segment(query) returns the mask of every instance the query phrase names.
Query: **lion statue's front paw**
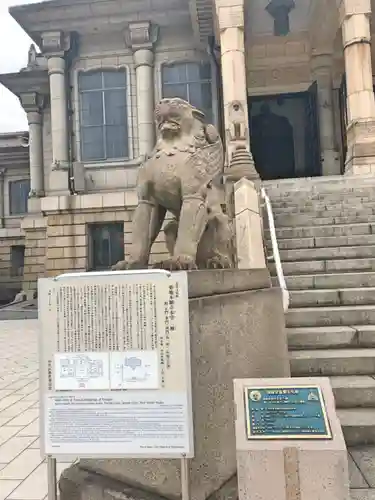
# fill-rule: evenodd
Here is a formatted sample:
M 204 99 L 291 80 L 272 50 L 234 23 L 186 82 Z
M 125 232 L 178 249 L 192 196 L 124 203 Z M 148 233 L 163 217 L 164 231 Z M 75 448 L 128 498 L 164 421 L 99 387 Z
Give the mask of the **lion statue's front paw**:
M 138 262 L 128 262 L 124 260 L 120 261 L 111 267 L 111 270 L 115 271 L 130 270 L 136 270 L 145 269 L 149 268 Z
M 218 254 L 211 258 L 207 261 L 207 269 L 228 269 L 232 267 L 231 259 L 227 256 Z
M 171 271 L 184 270 L 196 270 L 197 266 L 194 258 L 189 256 L 181 255 L 182 256 L 171 257 L 153 266 L 154 268 L 163 269 Z
M 125 260 L 117 262 L 115 265 L 114 264 L 111 268 L 112 272 L 113 271 L 127 270 L 128 268 L 128 264 Z

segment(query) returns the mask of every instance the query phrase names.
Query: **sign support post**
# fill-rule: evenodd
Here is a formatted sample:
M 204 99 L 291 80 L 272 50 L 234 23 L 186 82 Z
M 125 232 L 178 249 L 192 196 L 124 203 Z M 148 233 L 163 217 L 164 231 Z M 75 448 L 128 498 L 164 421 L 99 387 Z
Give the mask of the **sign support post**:
M 182 500 L 190 500 L 190 478 L 189 463 L 189 459 L 185 457 L 181 459 L 181 496 Z
M 56 458 L 53 458 L 50 454 L 47 458 L 47 463 L 48 485 L 48 500 L 57 500 L 57 477 L 56 462 Z

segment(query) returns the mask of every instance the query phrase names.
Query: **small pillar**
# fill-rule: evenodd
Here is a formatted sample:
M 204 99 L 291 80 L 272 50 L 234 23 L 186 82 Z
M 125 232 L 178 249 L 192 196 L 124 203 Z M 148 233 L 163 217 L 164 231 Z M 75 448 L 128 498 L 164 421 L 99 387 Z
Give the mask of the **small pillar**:
M 263 238 L 263 227 L 261 211 L 259 200 L 259 195 L 253 182 L 245 178 L 243 178 L 234 184 L 234 200 L 236 243 L 237 268 L 242 269 L 267 269 Z
M 267 500 L 350 500 L 347 451 L 341 426 L 336 412 L 333 392 L 328 378 L 259 378 L 249 379 L 234 379 L 236 451 L 237 459 L 238 500 L 262 499 Z M 269 330 L 268 335 L 273 339 L 278 338 Z
M 158 27 L 147 21 L 130 23 L 126 35 L 126 40 L 128 45 L 132 48 L 135 67 L 137 88 L 138 135 L 139 151 L 139 156 L 143 158 L 151 152 L 155 144 L 155 139 L 154 110 L 155 106 L 154 91 L 154 53 L 153 48 L 158 36 Z
M 341 0 L 340 13 L 344 51 L 347 91 L 347 106 L 348 118 L 347 137 L 348 149 L 346 161 L 346 174 L 366 174 L 375 173 L 375 103 L 372 78 L 371 43 L 371 32 L 370 28 L 371 12 L 371 0 L 363 0 L 356 2 L 351 0 Z
M 225 203 L 227 208 L 227 212 L 230 217 L 233 218 L 235 214 L 234 205 L 234 200 L 233 196 L 235 183 L 239 181 L 243 178 L 247 179 L 253 182 L 257 190 L 260 188 L 260 178 L 258 173 L 255 168 L 254 162 L 251 154 L 244 145 L 238 145 L 234 151 L 230 165 L 226 167 L 224 171 L 225 189 Z

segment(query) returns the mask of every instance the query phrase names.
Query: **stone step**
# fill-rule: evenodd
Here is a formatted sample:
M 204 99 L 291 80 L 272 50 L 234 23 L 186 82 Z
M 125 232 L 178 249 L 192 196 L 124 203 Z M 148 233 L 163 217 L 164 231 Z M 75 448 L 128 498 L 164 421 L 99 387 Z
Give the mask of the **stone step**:
M 320 306 L 361 305 L 375 305 L 375 288 L 364 288 L 359 288 L 332 289 L 330 290 L 323 289 L 291 291 L 290 294 L 290 308 L 315 307 Z
M 292 376 L 299 377 L 307 376 L 311 377 L 328 376 L 359 376 L 363 375 L 372 376 L 375 372 L 375 348 L 357 349 L 336 349 L 314 350 L 293 351 L 289 353 Z
M 317 194 L 327 194 L 339 192 L 353 193 L 366 192 L 372 192 L 375 188 L 375 184 L 373 175 L 363 176 L 348 176 L 325 176 L 309 178 L 298 178 L 277 180 L 263 181 L 262 186 L 269 195 L 279 195 L 280 197 L 290 195 L 304 193 Z
M 318 226 L 320 226 L 335 224 L 354 224 L 375 222 L 375 214 L 369 215 L 363 214 L 357 215 L 337 216 L 329 215 L 325 217 L 319 217 L 312 213 L 310 214 L 286 215 L 280 215 L 276 214 L 274 217 L 275 221 L 275 225 L 277 228 L 286 227 Z
M 346 259 L 324 260 L 298 261 L 292 262 L 283 262 L 282 265 L 284 276 L 309 274 L 314 273 L 326 274 L 331 273 L 351 273 L 360 271 L 363 272 L 369 271 L 370 272 L 375 271 L 375 258 L 362 258 L 352 259 L 348 258 Z M 276 268 L 274 263 L 270 261 L 269 268 L 272 275 L 276 275 Z
M 337 408 L 356 408 L 360 407 L 365 408 L 375 408 L 375 377 L 366 375 L 358 376 L 352 375 L 354 376 L 334 376 L 330 378 L 330 380 L 335 397 L 336 405 Z
M 375 245 L 370 246 L 334 247 L 311 248 L 305 249 L 295 249 L 279 250 L 282 262 L 299 261 L 327 260 L 342 259 L 350 259 L 375 258 Z
M 306 207 L 303 205 L 297 207 L 292 205 L 287 207 L 281 208 L 272 206 L 274 218 L 281 216 L 285 216 L 289 215 L 292 216 L 305 215 L 318 218 L 333 217 L 369 216 L 374 215 L 375 213 L 375 207 L 373 204 L 366 207 L 362 206 L 359 208 L 354 208 L 351 206 L 337 207 L 339 208 L 322 209 L 316 210 L 313 205 Z
M 339 326 L 329 327 L 325 326 L 321 327 L 317 326 L 309 327 L 296 327 L 287 329 L 288 346 L 290 351 L 300 350 L 323 349 L 335 349 L 375 347 L 375 325 L 357 325 L 353 326 Z
M 352 408 L 348 409 L 339 409 L 337 412 L 341 423 L 346 444 L 349 446 L 371 445 L 375 443 L 375 409 L 371 408 Z
M 286 239 L 299 238 L 318 237 L 349 236 L 371 234 L 375 234 L 375 223 L 361 223 L 359 224 L 350 224 L 338 225 L 338 224 L 330 226 L 325 225 L 321 226 L 301 227 L 290 227 L 276 228 L 277 240 Z M 264 233 L 266 239 L 270 239 L 269 230 L 265 229 Z
M 281 200 L 277 200 L 270 198 L 271 205 L 274 212 L 276 213 L 281 209 L 286 209 L 290 211 L 303 209 L 307 211 L 313 211 L 315 208 L 317 211 L 335 209 L 359 210 L 370 208 L 374 208 L 374 198 L 373 196 L 365 198 L 348 198 L 342 193 L 334 199 L 327 197 L 324 199 L 310 199 L 304 196 L 300 198 L 292 197 L 288 198 L 286 197 Z
M 290 291 L 295 290 L 320 289 L 358 288 L 363 287 L 375 287 L 375 272 L 361 272 L 359 273 L 352 273 L 332 274 L 301 275 L 285 276 L 287 287 Z M 278 286 L 276 277 L 272 277 L 273 286 Z
M 353 247 L 375 245 L 375 234 L 363 234 L 365 235 L 345 236 L 321 237 L 295 238 L 278 240 L 278 247 L 280 252 L 283 250 L 310 249 L 317 248 L 331 248 L 338 249 L 338 252 L 344 252 L 340 247 Z M 272 250 L 272 245 L 270 240 L 266 240 L 268 250 Z
M 354 489 L 350 489 L 350 499 L 353 500 L 375 500 L 375 489 L 356 488 Z
M 308 189 L 316 192 L 331 191 L 347 189 L 355 190 L 363 188 L 370 188 L 375 185 L 374 175 L 368 174 L 366 175 L 344 175 L 346 176 L 339 175 L 297 178 L 271 180 L 263 181 L 261 185 L 267 189 L 279 190 L 282 192 L 290 190 L 290 192 L 299 191 L 303 189 Z
M 289 309 L 286 315 L 286 323 L 287 327 L 305 327 L 328 326 L 366 325 L 370 325 L 375 324 L 375 306 L 365 305 L 367 306 L 350 306 L 328 307 L 309 307 Z

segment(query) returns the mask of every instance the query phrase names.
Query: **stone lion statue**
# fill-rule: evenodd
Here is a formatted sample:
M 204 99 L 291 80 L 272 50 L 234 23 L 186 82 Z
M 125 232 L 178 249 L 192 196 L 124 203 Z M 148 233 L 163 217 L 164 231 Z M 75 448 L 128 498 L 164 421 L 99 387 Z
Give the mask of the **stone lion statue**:
M 167 211 L 173 214 L 174 220 L 168 224 L 165 230 L 170 257 L 155 267 L 171 270 L 186 270 L 200 268 L 225 268 L 232 267 L 232 232 L 229 217 L 224 214 L 220 204 L 220 193 L 224 163 L 223 147 L 219 134 L 213 125 L 205 125 L 204 114 L 184 100 L 177 98 L 161 99 L 155 110 L 155 117 L 158 134 L 157 143 L 151 155 L 140 168 L 137 182 L 138 204 L 133 218 L 132 241 L 129 262 L 120 261 L 113 268 L 114 270 L 147 268 L 152 245 L 162 227 Z

